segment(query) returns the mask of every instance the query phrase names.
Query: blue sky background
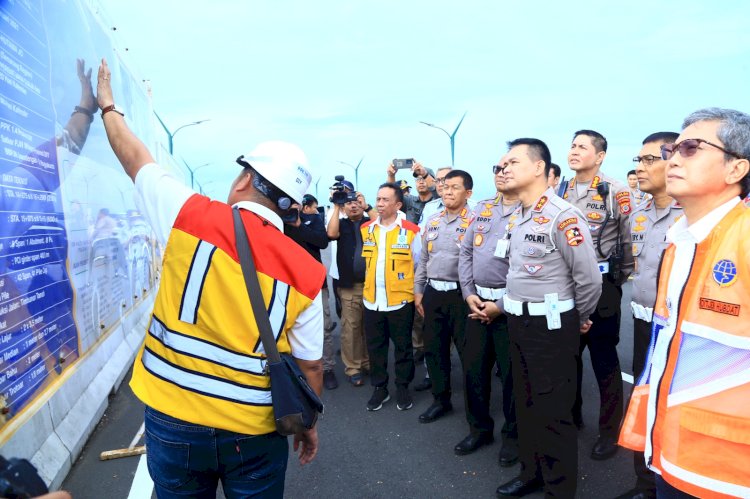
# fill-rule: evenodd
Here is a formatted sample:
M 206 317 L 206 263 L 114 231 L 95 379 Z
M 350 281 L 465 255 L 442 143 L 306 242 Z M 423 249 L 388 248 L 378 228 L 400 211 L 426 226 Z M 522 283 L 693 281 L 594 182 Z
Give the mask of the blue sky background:
M 475 200 L 494 193 L 490 168 L 506 150 L 505 141 L 522 136 L 540 137 L 550 146 L 553 158 L 569 177 L 566 156 L 574 130 L 590 127 L 606 135 L 610 148 L 602 170 L 623 180 L 645 136 L 656 131 L 679 130 L 682 119 L 691 111 L 706 106 L 730 107 L 750 113 L 750 29 L 750 2 L 739 0 L 708 2 L 683 1 L 579 2 L 423 1 L 253 1 L 100 0 L 133 71 L 151 83 L 154 107 L 172 131 L 189 122 L 207 118 L 212 121 L 180 130 L 174 140 L 175 154 L 194 166 L 212 163 L 195 174 L 210 195 L 224 200 L 230 181 L 237 172 L 234 159 L 262 140 L 283 139 L 298 143 L 306 152 L 319 183 L 320 199 L 339 172 L 353 179 L 353 170 L 338 161 L 356 164 L 364 156 L 359 172 L 359 187 L 371 201 L 391 158 L 413 157 L 432 167 L 450 164 L 450 141 L 443 132 L 418 123 L 425 120 L 452 131 L 464 111 L 469 111 L 456 137 L 455 163 L 475 176 Z

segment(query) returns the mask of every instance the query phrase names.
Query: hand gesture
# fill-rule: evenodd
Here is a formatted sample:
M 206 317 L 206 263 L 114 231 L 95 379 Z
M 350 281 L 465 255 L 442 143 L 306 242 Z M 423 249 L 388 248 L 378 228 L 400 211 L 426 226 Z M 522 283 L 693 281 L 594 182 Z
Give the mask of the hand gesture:
M 100 109 L 102 109 L 115 103 L 114 102 L 110 80 L 111 74 L 105 59 L 103 58 L 98 71 L 97 86 L 97 102 Z
M 77 59 L 77 73 L 81 88 L 81 96 L 79 106 L 92 112 L 96 109 L 96 99 L 93 93 L 93 89 L 91 81 L 92 68 L 89 68 L 86 72 L 85 65 L 85 61 L 82 59 Z
M 388 164 L 387 171 L 387 175 L 390 176 L 394 176 L 395 178 L 396 173 L 396 169 L 392 162 Z

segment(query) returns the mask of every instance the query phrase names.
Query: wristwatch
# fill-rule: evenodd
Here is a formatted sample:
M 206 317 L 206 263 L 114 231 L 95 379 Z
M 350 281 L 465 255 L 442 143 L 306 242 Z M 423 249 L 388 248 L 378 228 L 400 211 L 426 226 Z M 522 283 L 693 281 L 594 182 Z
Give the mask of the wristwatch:
M 119 114 L 124 117 L 125 116 L 124 112 L 117 108 L 115 104 L 112 104 L 103 108 L 102 107 L 101 115 L 102 119 L 107 112 L 113 111 Z

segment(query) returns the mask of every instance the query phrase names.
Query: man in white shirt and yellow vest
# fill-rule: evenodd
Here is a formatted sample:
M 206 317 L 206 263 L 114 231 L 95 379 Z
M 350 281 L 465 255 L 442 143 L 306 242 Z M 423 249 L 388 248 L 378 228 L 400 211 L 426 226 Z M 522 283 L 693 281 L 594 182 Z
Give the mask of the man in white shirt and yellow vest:
M 655 472 L 657 497 L 750 497 L 750 374 L 750 266 L 747 259 L 750 254 L 750 210 L 740 201 L 750 192 L 750 115 L 733 110 L 710 108 L 697 111 L 688 116 L 675 143 L 661 145 L 662 158 L 668 161 L 666 169 L 667 194 L 676 199 L 684 209 L 684 216 L 667 231 L 668 246 L 662 261 L 653 316 L 652 342 L 645 368 L 634 389 L 619 439 L 620 445 L 643 452 L 646 464 Z
M 227 203 L 221 203 L 195 193 L 158 166 L 143 143 L 129 130 L 122 112 L 114 105 L 107 62 L 103 60 L 98 73 L 98 101 L 110 145 L 127 174 L 133 179 L 140 211 L 148 218 L 161 243 L 166 242 L 161 280 L 144 345 L 136 358 L 130 387 L 146 407 L 145 421 L 148 464 L 158 497 L 214 497 L 219 479 L 228 497 L 282 497 L 288 453 L 287 439 L 276 432 L 265 355 L 247 293 L 236 247 L 232 209 L 239 208 L 249 239 L 263 296 L 280 353 L 291 353 L 312 386 L 319 394 L 322 386 L 323 319 L 320 296 L 325 268 L 283 234 L 282 216 L 290 223 L 300 223 L 294 207 L 299 204 L 311 178 L 304 153 L 295 145 L 278 141 L 261 143 L 253 152 L 237 160 L 244 168 L 232 184 Z M 304 465 L 315 457 L 318 444 L 316 428 L 294 436 L 294 448 L 301 446 L 299 460 Z
M 360 229 L 362 237 L 362 253 L 366 266 L 363 292 L 365 332 L 371 371 L 371 383 L 375 388 L 366 410 L 373 411 L 381 410 L 383 404 L 389 400 L 387 363 L 390 340 L 394 345 L 395 381 L 397 392 L 397 409 L 406 411 L 414 406 L 407 386 L 413 379 L 415 370 L 411 334 L 414 312 L 414 272 L 421 248 L 418 225 L 408 221 L 400 210 L 403 205 L 403 192 L 394 182 L 380 185 L 377 195 L 376 206 L 378 217 L 362 225 Z

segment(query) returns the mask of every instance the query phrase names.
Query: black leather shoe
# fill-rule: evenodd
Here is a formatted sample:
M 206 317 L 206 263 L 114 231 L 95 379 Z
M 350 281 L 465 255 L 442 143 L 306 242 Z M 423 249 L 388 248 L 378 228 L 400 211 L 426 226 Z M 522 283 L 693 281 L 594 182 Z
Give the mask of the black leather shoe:
M 514 465 L 518 462 L 519 455 L 518 442 L 516 439 L 506 438 L 503 441 L 502 447 L 499 453 L 498 460 L 500 467 L 510 467 Z
M 525 481 L 519 476 L 498 487 L 496 493 L 498 497 L 506 496 L 521 497 L 536 491 L 541 490 L 544 485 L 542 479 L 536 478 L 529 481 Z
M 490 444 L 494 442 L 494 436 L 490 433 L 485 432 L 485 433 L 470 434 L 454 447 L 454 451 L 456 455 L 467 455 L 472 453 L 481 447 L 481 446 Z
M 614 456 L 618 449 L 615 437 L 599 435 L 597 441 L 593 447 L 591 453 L 591 458 L 595 460 L 605 460 Z
M 418 392 L 424 391 L 428 390 L 432 388 L 432 383 L 430 378 L 429 377 L 425 377 L 422 381 L 414 386 L 414 390 Z
M 334 372 L 335 371 L 329 370 L 325 370 L 323 376 L 324 386 L 326 390 L 332 390 L 338 388 L 339 384 Z
M 656 499 L 656 491 L 647 491 L 635 488 L 623 494 L 616 497 L 615 499 Z
M 435 401 L 425 412 L 420 415 L 418 419 L 420 423 L 430 423 L 436 421 L 449 412 L 453 410 L 451 402 L 444 403 L 439 401 Z
M 415 349 L 414 352 L 414 360 L 415 364 L 423 363 L 424 359 L 424 349 Z

